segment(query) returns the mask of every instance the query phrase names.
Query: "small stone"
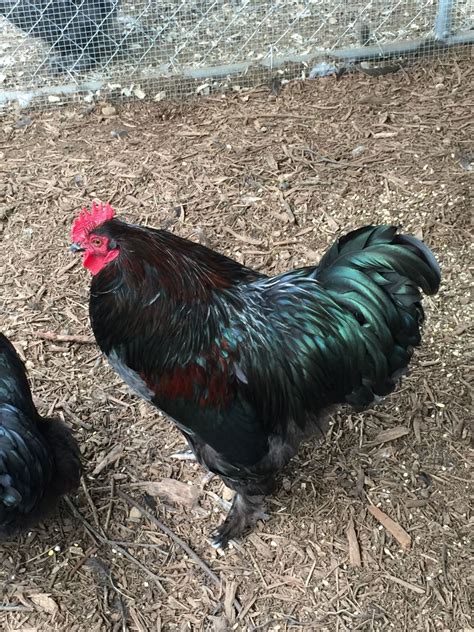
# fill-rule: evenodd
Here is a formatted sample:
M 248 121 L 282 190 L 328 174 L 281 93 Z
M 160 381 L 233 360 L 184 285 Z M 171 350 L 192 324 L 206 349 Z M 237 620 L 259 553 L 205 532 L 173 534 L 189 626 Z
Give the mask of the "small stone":
M 138 522 L 141 520 L 142 516 L 141 512 L 137 509 L 137 508 L 133 507 L 130 509 L 129 516 L 129 520 L 134 522 Z
M 138 99 L 142 100 L 146 97 L 146 93 L 139 87 L 138 87 L 134 89 L 134 94 Z
M 106 106 L 104 106 L 101 111 L 104 116 L 109 117 L 114 116 L 116 113 L 116 108 L 112 106 L 108 105 Z
M 364 145 L 358 145 L 352 150 L 351 154 L 353 157 L 357 157 L 361 155 L 365 150 L 366 149 Z
M 231 489 L 224 485 L 222 493 L 222 498 L 225 500 L 229 502 L 233 499 L 234 495 L 234 493 Z
M 15 125 L 16 128 L 23 128 L 28 126 L 32 124 L 33 122 L 33 120 L 29 117 L 24 117 L 16 122 Z
M 209 83 L 206 83 L 202 84 L 196 88 L 196 94 L 200 94 L 206 96 L 210 94 L 211 90 L 210 84 Z
M 126 130 L 112 130 L 110 134 L 113 138 L 115 138 L 120 139 L 125 137 L 128 136 L 129 132 Z
M 5 219 L 13 212 L 15 207 L 12 205 L 0 204 L 0 220 L 4 220 Z

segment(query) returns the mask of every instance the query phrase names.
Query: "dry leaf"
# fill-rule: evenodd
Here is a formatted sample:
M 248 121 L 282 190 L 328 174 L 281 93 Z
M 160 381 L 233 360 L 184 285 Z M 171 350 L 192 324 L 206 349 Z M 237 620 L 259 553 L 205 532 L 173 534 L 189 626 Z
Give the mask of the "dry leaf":
M 146 482 L 138 484 L 149 494 L 158 497 L 174 504 L 192 507 L 195 505 L 200 495 L 200 490 L 194 486 L 172 479 L 167 478 L 160 481 Z
M 38 594 L 29 595 L 29 597 L 34 604 L 40 609 L 51 614 L 55 614 L 59 609 L 56 603 L 48 594 L 44 593 L 36 593 Z

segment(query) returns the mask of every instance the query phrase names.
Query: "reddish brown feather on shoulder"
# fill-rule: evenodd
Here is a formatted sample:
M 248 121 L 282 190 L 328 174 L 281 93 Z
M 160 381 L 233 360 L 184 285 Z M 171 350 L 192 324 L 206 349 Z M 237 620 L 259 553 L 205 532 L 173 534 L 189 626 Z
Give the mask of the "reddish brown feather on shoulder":
M 234 379 L 229 370 L 230 362 L 219 355 L 209 355 L 206 362 L 205 367 L 196 362 L 188 364 L 184 367 L 177 367 L 168 372 L 163 372 L 157 381 L 152 380 L 142 372 L 141 377 L 158 399 L 183 399 L 189 401 L 195 400 L 202 409 L 208 406 L 217 407 L 226 405 L 232 395 L 234 388 Z M 217 352 L 217 346 L 212 351 Z

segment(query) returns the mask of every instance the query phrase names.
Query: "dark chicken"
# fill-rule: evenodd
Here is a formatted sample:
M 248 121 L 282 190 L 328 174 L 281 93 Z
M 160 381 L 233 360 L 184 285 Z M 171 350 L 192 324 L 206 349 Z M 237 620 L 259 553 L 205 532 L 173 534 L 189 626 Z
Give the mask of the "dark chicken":
M 81 469 L 79 449 L 69 429 L 59 420 L 42 418 L 38 413 L 33 402 L 24 366 L 13 347 L 6 337 L 0 334 L 0 541 L 17 531 L 30 527 L 53 509 L 61 496 L 74 490 L 79 484 Z
M 325 254 L 318 267 L 305 267 L 269 278 L 207 248 L 164 231 L 130 225 L 116 219 L 110 206 L 93 205 L 91 214 L 84 209 L 72 227 L 73 250 L 83 252 L 83 265 L 93 273 L 90 298 L 90 321 L 99 346 L 122 378 L 141 396 L 167 413 L 185 436 L 197 459 L 237 492 L 231 509 L 213 542 L 221 547 L 248 527 L 262 514 L 264 496 L 276 489 L 276 476 L 306 437 L 325 434 L 328 408 L 346 402 L 361 409 L 393 391 L 401 374 L 405 373 L 414 348 L 420 343 L 420 329 L 424 319 L 419 288 L 429 295 L 438 292 L 440 269 L 431 251 L 416 238 L 398 234 L 393 226 L 367 226 L 341 237 Z
M 120 0 L 0 0 L 0 15 L 29 36 L 39 38 L 51 47 L 51 50 L 58 54 L 58 68 L 80 71 L 93 67 L 101 60 L 110 57 L 116 52 L 120 38 L 120 32 L 117 15 Z

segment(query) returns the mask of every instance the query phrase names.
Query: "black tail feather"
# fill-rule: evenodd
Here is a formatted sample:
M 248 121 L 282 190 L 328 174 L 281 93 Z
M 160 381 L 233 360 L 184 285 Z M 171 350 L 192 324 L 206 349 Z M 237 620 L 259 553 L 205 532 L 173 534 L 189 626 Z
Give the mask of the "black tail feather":
M 349 233 L 337 241 L 325 254 L 317 270 L 317 278 L 337 304 L 350 311 L 364 328 L 368 358 L 367 374 L 362 384 L 346 397 L 346 401 L 357 406 L 370 404 L 374 396 L 383 396 L 392 391 L 398 378 L 406 372 L 413 350 L 421 342 L 421 328 L 424 318 L 420 288 L 427 294 L 433 295 L 438 291 L 441 279 L 441 273 L 439 265 L 430 249 L 417 238 L 407 235 L 398 235 L 394 226 L 368 226 Z
M 69 428 L 58 420 L 41 418 L 34 405 L 24 366 L 13 346 L 6 337 L 0 334 L 0 539 L 31 526 L 41 519 L 54 508 L 62 495 L 72 491 L 78 486 L 81 474 L 81 467 L 79 447 Z

